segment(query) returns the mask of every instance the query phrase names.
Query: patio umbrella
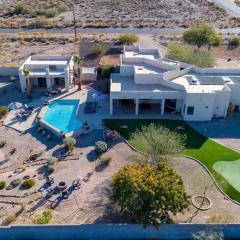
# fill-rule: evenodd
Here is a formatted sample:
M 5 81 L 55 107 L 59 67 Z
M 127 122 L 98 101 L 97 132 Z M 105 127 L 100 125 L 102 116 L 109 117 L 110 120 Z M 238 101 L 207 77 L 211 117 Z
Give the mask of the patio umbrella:
M 21 109 L 23 106 L 23 104 L 19 102 L 12 102 L 14 103 L 10 103 L 8 106 L 8 107 L 10 110 L 14 110 Z

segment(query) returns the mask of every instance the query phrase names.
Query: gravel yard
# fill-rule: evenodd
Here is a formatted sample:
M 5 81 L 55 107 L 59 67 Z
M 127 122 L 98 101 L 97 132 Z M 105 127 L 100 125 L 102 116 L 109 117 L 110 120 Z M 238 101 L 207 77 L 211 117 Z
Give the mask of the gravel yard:
M 187 27 L 193 23 L 205 21 L 214 23 L 217 26 L 222 28 L 226 27 L 235 27 L 239 26 L 239 20 L 228 15 L 227 11 L 215 4 L 214 1 L 206 0 L 173 0 L 169 1 L 165 0 L 155 0 L 149 1 L 141 0 L 137 1 L 133 0 L 123 0 L 119 1 L 109 0 L 95 0 L 97 1 L 82 0 L 79 4 L 75 5 L 78 26 L 87 27 L 153 27 L 157 28 L 172 27 Z M 0 2 L 0 11 L 1 27 L 19 28 L 19 25 L 26 27 L 30 26 L 32 27 L 36 26 L 35 22 L 36 16 L 44 16 L 46 9 L 54 9 L 54 14 L 49 17 L 44 21 L 36 23 L 51 27 L 68 27 L 72 25 L 73 15 L 71 11 L 71 7 L 67 1 L 38 1 L 22 0 L 26 10 L 21 14 L 14 14 L 14 7 L 18 1 L 14 0 Z M 59 4 L 65 5 L 59 10 Z M 44 10 L 40 11 L 39 12 L 39 8 Z

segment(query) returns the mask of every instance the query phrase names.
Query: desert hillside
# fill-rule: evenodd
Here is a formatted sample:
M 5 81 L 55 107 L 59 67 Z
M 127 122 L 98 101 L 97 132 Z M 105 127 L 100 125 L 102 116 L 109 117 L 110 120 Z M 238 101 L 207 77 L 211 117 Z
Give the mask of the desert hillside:
M 212 23 L 216 26 L 221 28 L 234 27 L 240 26 L 240 20 L 229 16 L 225 10 L 215 5 L 212 1 L 208 0 L 147 0 L 95 0 L 93 1 L 85 0 L 75 1 L 80 3 L 75 4 L 75 8 L 78 26 L 89 27 L 178 27 L 186 27 L 197 22 L 207 21 Z M 2 0 L 0 3 L 0 27 L 9 27 L 16 28 L 21 26 L 24 27 L 67 27 L 72 25 L 72 20 L 73 16 L 72 11 L 71 1 L 67 0 L 23 0 L 19 1 L 15 0 Z

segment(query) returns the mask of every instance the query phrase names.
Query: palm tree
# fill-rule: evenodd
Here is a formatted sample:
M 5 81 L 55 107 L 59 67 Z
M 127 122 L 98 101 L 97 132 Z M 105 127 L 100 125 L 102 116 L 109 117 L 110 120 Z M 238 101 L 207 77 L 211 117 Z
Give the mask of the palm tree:
M 26 86 L 27 96 L 30 97 L 30 79 L 29 81 L 30 70 L 29 69 L 24 67 L 23 70 L 23 75 L 25 76 L 26 80 Z
M 81 77 L 81 65 L 83 64 L 84 60 L 84 58 L 78 55 L 74 56 L 74 63 L 77 67 L 77 71 L 78 83 L 78 90 L 81 90 L 81 84 L 82 86 Z

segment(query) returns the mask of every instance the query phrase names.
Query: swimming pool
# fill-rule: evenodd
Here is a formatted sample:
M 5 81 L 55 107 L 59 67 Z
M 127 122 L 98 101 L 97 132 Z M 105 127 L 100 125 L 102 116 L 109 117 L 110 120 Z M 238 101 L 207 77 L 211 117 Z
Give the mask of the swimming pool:
M 81 128 L 83 124 L 82 123 L 82 122 L 77 119 L 77 113 L 80 102 L 79 100 L 57 100 L 53 102 L 52 102 L 48 105 L 47 110 L 43 118 L 44 121 L 48 124 L 52 126 L 60 131 L 63 131 L 65 134 Z

